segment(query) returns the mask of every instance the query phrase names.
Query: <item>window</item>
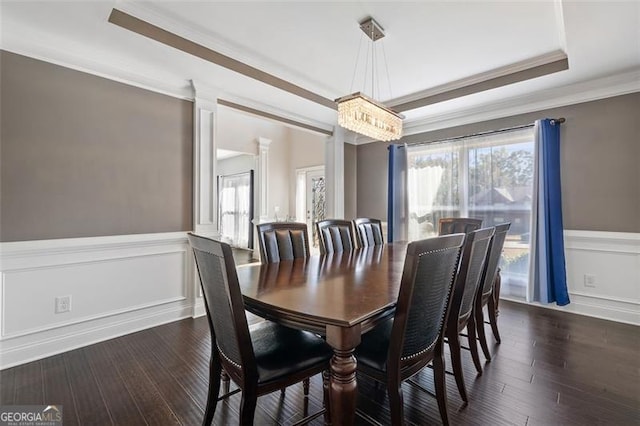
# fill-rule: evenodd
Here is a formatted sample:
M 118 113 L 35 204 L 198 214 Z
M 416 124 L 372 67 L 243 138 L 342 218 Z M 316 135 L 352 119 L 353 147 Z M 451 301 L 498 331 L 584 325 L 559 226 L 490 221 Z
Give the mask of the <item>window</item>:
M 408 236 L 411 241 L 436 235 L 438 220 L 444 217 L 471 217 L 483 219 L 483 226 L 492 226 L 500 223 L 511 222 L 511 227 L 506 241 L 501 264 L 503 281 L 501 294 L 524 299 L 528 280 L 529 241 L 532 201 L 534 157 L 534 140 L 533 127 L 431 144 L 408 146 L 407 151 L 407 197 L 409 217 Z
M 235 247 L 244 248 L 253 248 L 252 233 L 253 206 L 252 202 L 253 196 L 253 171 L 249 172 L 225 176 L 219 176 L 219 228 L 222 240 Z

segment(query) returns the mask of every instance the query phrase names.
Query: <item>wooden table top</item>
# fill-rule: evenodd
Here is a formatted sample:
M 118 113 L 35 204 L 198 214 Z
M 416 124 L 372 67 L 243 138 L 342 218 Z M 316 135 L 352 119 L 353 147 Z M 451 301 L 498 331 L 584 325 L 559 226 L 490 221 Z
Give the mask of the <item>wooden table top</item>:
M 298 322 L 326 326 L 350 327 L 391 310 L 396 304 L 406 252 L 407 243 L 395 243 L 355 250 L 352 252 L 326 255 L 262 265 L 245 265 L 238 267 L 238 277 L 247 309 L 259 315 L 273 318 L 284 317 Z

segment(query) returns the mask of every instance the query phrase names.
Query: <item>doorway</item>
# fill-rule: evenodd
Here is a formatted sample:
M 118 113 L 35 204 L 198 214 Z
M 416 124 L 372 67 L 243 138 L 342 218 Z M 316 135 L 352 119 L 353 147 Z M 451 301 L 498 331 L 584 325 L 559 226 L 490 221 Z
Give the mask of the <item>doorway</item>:
M 315 222 L 325 219 L 326 209 L 325 174 L 325 170 L 324 165 L 304 168 L 296 169 L 296 220 L 299 222 L 306 222 L 309 231 L 311 247 L 318 248 L 318 236 L 316 235 Z

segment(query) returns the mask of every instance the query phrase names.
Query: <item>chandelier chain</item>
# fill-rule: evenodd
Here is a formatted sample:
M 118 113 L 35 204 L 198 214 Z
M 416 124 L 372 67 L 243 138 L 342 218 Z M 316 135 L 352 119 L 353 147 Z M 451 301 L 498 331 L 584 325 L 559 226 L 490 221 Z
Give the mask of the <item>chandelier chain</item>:
M 371 84 L 372 85 L 371 96 L 374 100 L 375 98 L 375 46 L 374 31 L 374 27 L 375 26 L 371 25 L 371 46 L 372 50 L 371 69 L 372 69 L 371 74 L 372 77 Z
M 352 92 L 353 90 L 354 85 L 358 67 L 360 55 L 361 53 L 362 41 L 364 36 L 366 35 L 362 34 L 359 41 L 358 47 L 358 51 L 354 68 L 354 70 L 350 87 L 349 92 Z
M 394 98 L 391 86 L 390 75 L 388 66 L 388 62 L 387 60 L 385 46 L 384 41 L 383 39 L 381 45 L 387 76 L 388 87 L 389 93 L 389 99 L 393 99 Z

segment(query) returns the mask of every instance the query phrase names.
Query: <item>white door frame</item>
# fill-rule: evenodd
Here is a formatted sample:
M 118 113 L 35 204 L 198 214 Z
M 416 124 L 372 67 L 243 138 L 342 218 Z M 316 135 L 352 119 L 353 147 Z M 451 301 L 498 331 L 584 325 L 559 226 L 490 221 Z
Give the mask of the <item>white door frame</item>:
M 325 165 L 319 165 L 317 166 L 305 167 L 296 169 L 296 194 L 295 198 L 296 202 L 296 222 L 306 223 L 307 219 L 306 206 L 306 179 L 308 173 L 320 171 L 325 172 Z

